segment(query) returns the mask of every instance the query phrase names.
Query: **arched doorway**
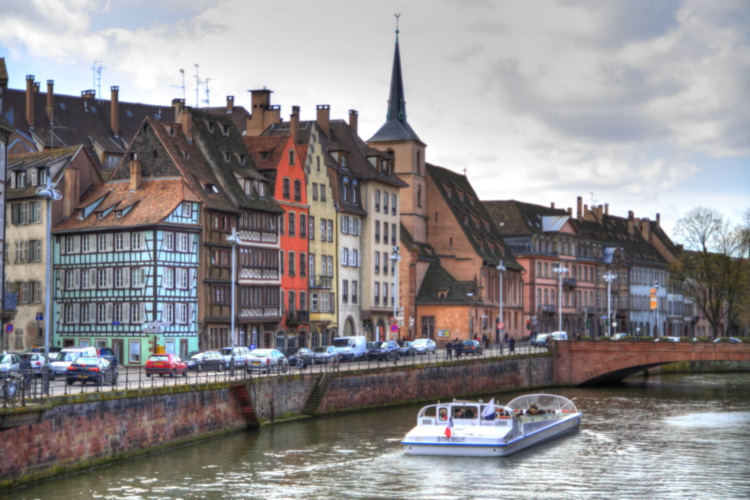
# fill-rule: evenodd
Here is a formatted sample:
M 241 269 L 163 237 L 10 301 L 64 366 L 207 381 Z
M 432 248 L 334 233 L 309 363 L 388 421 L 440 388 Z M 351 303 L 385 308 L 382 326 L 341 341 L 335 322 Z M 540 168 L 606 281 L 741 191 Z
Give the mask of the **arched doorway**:
M 356 331 L 353 319 L 352 317 L 348 317 L 345 322 L 344 325 L 343 336 L 352 336 L 356 335 Z

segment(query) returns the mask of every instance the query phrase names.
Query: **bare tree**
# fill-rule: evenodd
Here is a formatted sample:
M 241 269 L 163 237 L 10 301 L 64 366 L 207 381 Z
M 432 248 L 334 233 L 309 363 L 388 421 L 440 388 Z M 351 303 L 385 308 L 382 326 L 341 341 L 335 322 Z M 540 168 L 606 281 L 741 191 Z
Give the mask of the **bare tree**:
M 748 231 L 741 226 L 733 227 L 726 221 L 721 213 L 712 208 L 696 207 L 677 222 L 675 233 L 687 249 L 681 253 L 679 260 L 673 268 L 676 278 L 682 281 L 684 291 L 687 297 L 691 298 L 710 324 L 714 335 L 719 336 L 725 330 L 734 333 L 740 329 L 742 305 L 748 294 L 748 275 L 747 271 Z

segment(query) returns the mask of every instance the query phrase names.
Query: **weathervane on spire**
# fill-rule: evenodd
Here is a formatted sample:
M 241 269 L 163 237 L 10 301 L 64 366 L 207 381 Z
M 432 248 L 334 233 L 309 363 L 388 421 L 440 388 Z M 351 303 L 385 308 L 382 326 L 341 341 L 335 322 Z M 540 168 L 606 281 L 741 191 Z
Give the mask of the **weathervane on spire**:
M 394 13 L 394 15 L 396 19 L 396 29 L 395 33 L 397 34 L 398 37 L 399 31 L 399 26 L 398 28 L 399 19 L 401 14 L 399 13 Z

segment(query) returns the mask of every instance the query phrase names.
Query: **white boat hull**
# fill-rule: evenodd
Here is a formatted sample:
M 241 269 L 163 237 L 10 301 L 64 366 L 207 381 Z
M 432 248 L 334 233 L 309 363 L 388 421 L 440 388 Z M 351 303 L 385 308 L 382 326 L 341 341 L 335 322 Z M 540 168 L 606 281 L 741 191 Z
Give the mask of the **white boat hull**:
M 574 413 L 563 418 L 548 421 L 549 425 L 522 434 L 517 425 L 505 430 L 495 428 L 479 429 L 475 427 L 454 428 L 451 437 L 445 437 L 442 433 L 445 428 L 438 426 L 431 426 L 433 435 L 425 434 L 426 427 L 417 427 L 405 437 L 402 443 L 405 453 L 417 455 L 492 457 L 506 456 L 548 440 L 553 439 L 577 429 L 580 425 L 581 413 Z M 437 430 L 442 435 L 434 435 Z

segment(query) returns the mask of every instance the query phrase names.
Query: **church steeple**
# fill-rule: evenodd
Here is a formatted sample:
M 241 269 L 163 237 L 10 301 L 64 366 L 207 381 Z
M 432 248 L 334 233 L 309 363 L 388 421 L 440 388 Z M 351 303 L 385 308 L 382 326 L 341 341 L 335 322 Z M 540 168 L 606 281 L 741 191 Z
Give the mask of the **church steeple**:
M 407 122 L 406 109 L 406 103 L 403 82 L 400 58 L 399 39 L 398 18 L 400 14 L 397 14 L 396 40 L 395 47 L 386 122 L 368 142 L 393 141 L 416 141 L 421 142 L 417 135 Z

